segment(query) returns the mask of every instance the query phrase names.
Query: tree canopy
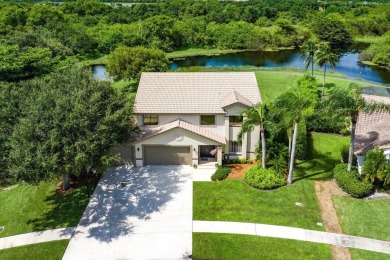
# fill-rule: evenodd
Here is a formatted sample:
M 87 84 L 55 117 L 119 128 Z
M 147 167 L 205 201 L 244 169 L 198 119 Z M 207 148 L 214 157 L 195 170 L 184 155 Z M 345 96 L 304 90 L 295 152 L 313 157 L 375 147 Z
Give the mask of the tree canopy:
M 13 127 L 8 130 L 12 133 L 6 143 L 9 152 L 7 161 L 9 173 L 17 179 L 31 182 L 35 182 L 55 176 L 62 175 L 79 175 L 89 166 L 93 165 L 96 167 L 103 166 L 108 150 L 116 143 L 128 141 L 131 137 L 132 130 L 131 119 L 131 107 L 125 96 L 119 93 L 112 87 L 110 82 L 97 80 L 92 77 L 89 70 L 77 68 L 67 69 L 54 74 L 49 79 L 35 79 L 18 85 L 10 86 L 1 93 L 5 95 L 16 87 L 21 88 L 29 95 L 19 100 L 17 111 L 7 113 L 10 118 L 15 118 Z
M 139 78 L 142 72 L 160 72 L 168 70 L 168 60 L 165 55 L 165 53 L 160 50 L 156 49 L 150 49 L 143 47 L 133 47 L 133 48 L 121 46 L 116 49 L 109 55 L 107 63 L 107 72 L 111 75 L 116 79 L 135 79 Z

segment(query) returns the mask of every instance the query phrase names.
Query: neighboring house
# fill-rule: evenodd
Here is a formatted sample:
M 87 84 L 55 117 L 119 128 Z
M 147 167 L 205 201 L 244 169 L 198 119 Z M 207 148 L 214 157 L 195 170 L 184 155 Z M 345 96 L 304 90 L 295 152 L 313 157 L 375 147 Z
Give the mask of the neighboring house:
M 241 145 L 237 140 L 237 135 L 244 119 L 239 117 L 240 112 L 262 101 L 254 72 L 229 72 L 181 73 L 142 73 L 133 109 L 137 123 L 141 126 L 142 132 L 139 137 L 132 145 L 135 166 L 170 164 L 197 165 L 211 162 L 221 164 L 226 153 L 231 158 L 255 158 L 254 152 L 260 136 L 259 127 L 255 127 L 253 131 L 244 135 Z M 126 153 L 123 147 L 118 151 Z M 132 149 L 128 145 L 126 149 Z M 127 156 L 131 156 L 129 150 Z
M 360 173 L 362 168 L 364 164 L 364 157 L 367 152 L 375 147 L 382 148 L 387 159 L 390 159 L 390 113 L 386 112 L 366 113 L 360 112 L 358 118 L 356 128 L 356 133 L 354 145 L 354 153 L 357 157 L 358 165 L 358 169 Z M 390 104 L 390 97 L 385 97 L 369 95 L 362 95 L 366 102 L 378 102 L 383 103 Z

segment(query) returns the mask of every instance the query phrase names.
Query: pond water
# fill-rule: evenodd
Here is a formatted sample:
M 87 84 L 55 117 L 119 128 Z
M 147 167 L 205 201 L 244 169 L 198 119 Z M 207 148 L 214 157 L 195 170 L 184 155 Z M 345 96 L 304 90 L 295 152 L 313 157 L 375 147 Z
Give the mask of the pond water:
M 95 78 L 102 79 L 106 79 L 108 78 L 108 74 L 107 76 L 105 65 L 96 65 L 92 66 L 92 73 Z
M 280 51 L 271 52 L 259 51 L 248 51 L 237 53 L 220 55 L 218 56 L 204 56 L 190 57 L 178 60 L 173 60 L 169 67 L 173 70 L 182 67 L 199 66 L 210 67 L 233 66 L 253 66 L 273 68 L 274 67 L 289 67 L 293 68 L 304 69 L 304 61 L 305 57 L 301 57 L 301 54 L 299 50 L 284 50 Z M 365 65 L 358 60 L 359 51 L 360 53 L 364 47 L 358 46 L 343 53 L 339 62 L 337 62 L 334 70 L 330 69 L 327 71 L 332 71 L 344 74 L 350 77 L 357 78 L 380 83 L 390 84 L 390 71 L 378 67 Z M 93 67 L 94 76 L 98 78 L 106 78 L 104 66 L 100 65 Z M 323 69 L 315 66 L 315 69 L 323 70 Z

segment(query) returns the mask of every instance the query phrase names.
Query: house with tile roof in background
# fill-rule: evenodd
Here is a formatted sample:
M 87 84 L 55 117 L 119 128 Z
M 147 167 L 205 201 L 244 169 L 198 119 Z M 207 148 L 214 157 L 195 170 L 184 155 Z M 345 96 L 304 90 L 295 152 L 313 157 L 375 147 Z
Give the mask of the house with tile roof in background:
M 386 158 L 390 160 L 390 113 L 386 112 L 378 112 L 370 113 L 360 112 L 358 116 L 356 128 L 354 146 L 354 153 L 357 157 L 357 166 L 360 173 L 364 164 L 364 157 L 367 152 L 372 149 L 376 147 L 383 149 L 385 154 Z M 362 95 L 366 102 L 374 102 L 381 103 L 390 104 L 390 97 L 386 97 L 371 95 Z
M 244 134 L 241 144 L 237 140 L 237 135 L 242 124 L 243 118 L 239 116 L 242 111 L 261 102 L 261 98 L 256 78 L 254 72 L 222 72 L 156 73 L 142 73 L 133 109 L 137 124 L 141 127 L 141 132 L 137 140 L 130 145 L 115 148 L 113 152 L 121 155 L 122 162 L 127 162 L 137 166 L 152 165 L 210 165 L 221 164 L 223 158 L 238 159 L 236 158 L 255 159 L 255 147 L 259 144 L 260 132 L 259 127 L 255 127 L 252 132 Z

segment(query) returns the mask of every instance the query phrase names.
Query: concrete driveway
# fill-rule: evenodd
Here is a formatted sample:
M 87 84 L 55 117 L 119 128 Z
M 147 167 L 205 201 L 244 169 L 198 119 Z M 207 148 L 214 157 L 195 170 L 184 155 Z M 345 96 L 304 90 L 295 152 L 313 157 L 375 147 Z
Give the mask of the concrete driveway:
M 150 166 L 139 168 L 123 166 L 109 169 L 102 177 L 86 210 L 65 252 L 63 259 L 187 259 L 192 250 L 192 181 L 193 169 L 188 166 Z

